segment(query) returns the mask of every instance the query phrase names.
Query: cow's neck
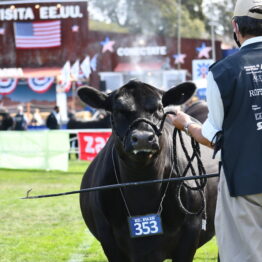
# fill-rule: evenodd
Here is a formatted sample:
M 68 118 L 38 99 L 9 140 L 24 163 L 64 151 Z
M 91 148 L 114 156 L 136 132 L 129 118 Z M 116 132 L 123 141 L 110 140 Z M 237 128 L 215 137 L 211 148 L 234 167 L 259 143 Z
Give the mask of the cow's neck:
M 162 149 L 160 154 L 149 164 L 145 165 L 138 164 L 137 162 L 127 161 L 123 160 L 118 156 L 116 156 L 116 174 L 118 177 L 119 183 L 122 183 L 134 181 L 143 181 L 166 178 L 170 175 L 172 162 L 170 158 L 172 147 L 165 145 Z M 155 213 L 158 211 L 160 202 L 165 190 L 167 183 L 157 183 L 149 185 L 124 188 L 122 191 L 125 199 L 130 210 L 131 215 L 140 215 L 148 213 Z

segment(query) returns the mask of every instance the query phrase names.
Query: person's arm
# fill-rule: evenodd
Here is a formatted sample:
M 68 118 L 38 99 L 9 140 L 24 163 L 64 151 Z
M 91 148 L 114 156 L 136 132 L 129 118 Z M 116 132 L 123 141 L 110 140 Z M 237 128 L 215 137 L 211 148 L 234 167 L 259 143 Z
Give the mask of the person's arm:
M 198 142 L 208 147 L 212 148 L 212 144 L 211 142 L 217 133 L 222 130 L 222 126 L 224 117 L 224 109 L 219 89 L 217 84 L 214 79 L 212 72 L 209 71 L 207 81 L 207 102 L 209 111 L 207 120 L 201 125 L 197 123 L 192 123 L 190 116 L 180 111 L 177 112 L 177 116 L 170 116 L 173 123 L 178 129 L 185 131 L 185 127 L 187 127 L 188 133 Z
M 185 113 L 181 111 L 177 111 L 176 114 L 176 116 L 172 115 L 170 115 L 171 120 L 173 124 L 177 128 L 186 132 L 187 130 L 187 134 L 191 136 L 198 142 L 208 147 L 213 148 L 210 141 L 203 136 L 202 133 L 202 125 L 196 122 L 193 122 L 190 117 L 190 116 Z

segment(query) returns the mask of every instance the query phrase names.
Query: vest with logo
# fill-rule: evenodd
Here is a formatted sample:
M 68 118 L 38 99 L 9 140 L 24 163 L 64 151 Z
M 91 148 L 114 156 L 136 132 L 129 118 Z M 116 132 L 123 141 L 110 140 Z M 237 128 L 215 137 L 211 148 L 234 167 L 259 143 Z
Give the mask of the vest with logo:
M 237 196 L 262 193 L 262 41 L 242 47 L 240 51 L 228 57 L 213 65 L 210 69 L 219 88 L 224 108 L 224 119 L 222 129 L 223 134 L 222 151 L 222 162 L 228 186 L 231 196 Z

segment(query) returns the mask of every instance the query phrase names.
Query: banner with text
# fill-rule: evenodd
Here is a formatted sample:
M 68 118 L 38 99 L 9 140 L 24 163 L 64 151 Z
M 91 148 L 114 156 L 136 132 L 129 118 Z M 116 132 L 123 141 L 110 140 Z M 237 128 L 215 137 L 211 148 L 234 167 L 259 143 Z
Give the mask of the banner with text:
M 94 131 L 90 132 L 80 132 L 78 133 L 79 151 L 79 158 L 82 160 L 92 161 L 105 145 L 111 135 L 111 131 Z

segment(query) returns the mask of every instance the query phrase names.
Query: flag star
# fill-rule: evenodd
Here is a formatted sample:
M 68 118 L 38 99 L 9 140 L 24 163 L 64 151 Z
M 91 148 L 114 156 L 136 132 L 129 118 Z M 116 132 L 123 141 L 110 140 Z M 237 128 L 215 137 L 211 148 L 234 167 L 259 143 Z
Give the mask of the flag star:
M 185 61 L 183 60 L 185 59 L 187 55 L 185 54 L 175 54 L 176 55 L 173 55 L 174 60 L 175 58 L 175 64 L 184 64 Z
M 106 52 L 107 51 L 114 52 L 113 45 L 114 47 L 115 41 L 110 41 L 110 39 L 111 38 L 107 37 L 106 38 L 104 41 L 100 42 L 100 45 L 103 46 L 102 53 Z
M 5 29 L 4 28 L 0 28 L 0 35 L 4 35 L 5 33 Z
M 72 28 L 73 33 L 74 32 L 78 32 L 79 30 L 79 26 L 77 25 L 73 25 Z
M 198 47 L 195 49 L 199 52 L 198 54 L 198 58 L 203 58 L 201 57 L 210 58 L 209 52 L 213 49 L 211 47 L 207 47 L 205 43 L 203 42 L 201 46 L 202 47 Z

